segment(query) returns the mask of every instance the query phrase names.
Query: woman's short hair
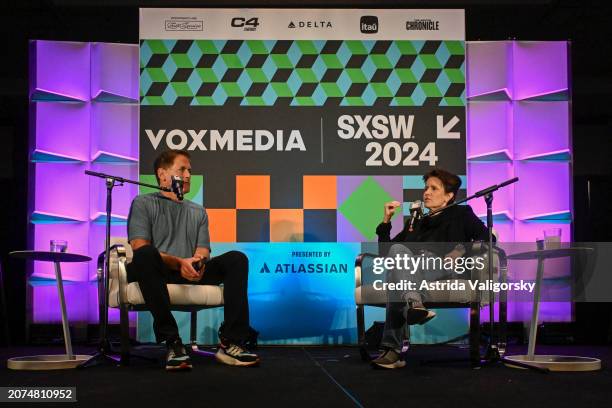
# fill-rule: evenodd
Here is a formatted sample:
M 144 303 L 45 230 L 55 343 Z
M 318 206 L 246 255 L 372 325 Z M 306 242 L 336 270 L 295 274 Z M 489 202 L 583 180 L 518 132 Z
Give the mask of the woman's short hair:
M 163 152 L 155 159 L 153 167 L 154 167 L 154 172 L 158 185 L 160 180 L 156 171 L 160 168 L 169 169 L 174 163 L 174 161 L 177 156 L 182 155 L 186 157 L 190 160 L 191 159 L 190 155 L 187 151 L 183 150 L 167 150 Z
M 442 183 L 445 193 L 453 192 L 453 198 L 447 203 L 450 204 L 455 201 L 456 196 L 459 189 L 462 183 L 460 178 L 456 175 L 443 169 L 436 168 L 426 173 L 423 177 L 423 181 L 426 182 L 431 177 L 435 177 L 439 179 Z

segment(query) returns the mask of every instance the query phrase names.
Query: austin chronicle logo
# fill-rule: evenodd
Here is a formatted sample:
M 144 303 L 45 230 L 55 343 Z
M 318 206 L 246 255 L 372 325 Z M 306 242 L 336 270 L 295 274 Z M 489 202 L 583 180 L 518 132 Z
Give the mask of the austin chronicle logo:
M 169 20 L 165 20 L 165 31 L 203 31 L 203 20 L 190 20 L 174 19 Z
M 379 23 L 378 22 L 378 17 L 376 16 L 362 16 L 360 20 L 360 29 L 361 33 L 368 34 L 374 34 L 378 32 Z
M 411 30 L 420 31 L 439 31 L 439 21 L 435 20 L 427 19 L 414 19 L 416 20 L 406 21 L 406 30 L 411 31 Z

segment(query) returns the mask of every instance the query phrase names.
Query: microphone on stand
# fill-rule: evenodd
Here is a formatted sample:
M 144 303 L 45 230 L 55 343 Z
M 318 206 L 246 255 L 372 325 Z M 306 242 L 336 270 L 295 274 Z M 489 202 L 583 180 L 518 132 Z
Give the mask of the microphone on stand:
M 422 210 L 423 203 L 419 200 L 415 200 L 417 201 L 412 202 L 410 208 L 410 217 L 411 215 L 409 226 L 409 232 L 413 232 L 414 228 L 414 225 L 415 221 L 421 219 L 423 215 L 423 208 Z
M 182 201 L 184 197 L 183 192 L 183 181 L 181 177 L 179 176 L 172 176 L 171 189 L 173 193 L 175 193 L 179 201 Z

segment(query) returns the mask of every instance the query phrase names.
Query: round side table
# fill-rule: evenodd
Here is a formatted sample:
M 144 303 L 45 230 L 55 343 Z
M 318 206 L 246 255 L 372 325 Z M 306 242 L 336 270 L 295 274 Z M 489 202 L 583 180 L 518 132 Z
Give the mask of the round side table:
M 547 355 L 535 355 L 535 349 L 540 301 L 541 288 L 544 272 L 544 263 L 545 259 L 550 259 L 559 258 L 577 255 L 585 252 L 592 251 L 592 248 L 580 247 L 567 248 L 545 249 L 525 252 L 509 255 L 507 259 L 518 260 L 533 260 L 537 259 L 538 263 L 534 294 L 532 317 L 530 327 L 528 349 L 527 355 L 507 355 L 504 359 L 547 369 L 553 371 L 592 371 L 601 369 L 601 360 L 596 358 L 575 356 Z M 522 368 L 510 364 L 508 366 L 515 368 Z
M 46 370 L 75 368 L 92 356 L 86 355 L 77 355 L 73 354 L 64 294 L 60 263 L 63 262 L 86 262 L 91 260 L 91 257 L 73 253 L 42 251 L 27 250 L 25 251 L 15 251 L 10 253 L 11 256 L 31 261 L 54 262 L 56 281 L 61 309 L 63 331 L 66 353 L 65 355 L 42 355 L 18 357 L 9 358 L 7 362 L 7 368 L 17 370 Z

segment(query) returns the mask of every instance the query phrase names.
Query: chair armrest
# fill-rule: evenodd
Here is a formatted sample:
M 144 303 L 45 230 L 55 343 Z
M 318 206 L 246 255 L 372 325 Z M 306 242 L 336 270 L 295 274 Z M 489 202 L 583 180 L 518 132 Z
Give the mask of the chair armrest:
M 128 303 L 127 298 L 127 288 L 128 284 L 126 267 L 127 255 L 127 250 L 124 244 L 116 244 L 111 246 L 109 252 L 110 256 L 109 267 L 109 279 L 115 279 L 118 281 L 119 291 L 118 290 L 119 298 L 119 303 L 122 304 Z M 98 263 L 97 267 L 98 271 L 98 278 L 101 279 L 105 267 L 106 253 L 104 250 L 98 257 Z M 116 253 L 117 264 L 113 262 L 113 253 Z
M 494 244 L 492 252 L 493 256 L 493 261 L 494 269 L 497 265 L 498 271 L 498 278 L 500 282 L 505 282 L 507 277 L 507 257 L 506 253 L 503 249 L 498 246 Z M 488 242 L 478 241 L 473 243 L 472 250 L 473 254 L 480 254 L 485 256 L 485 259 L 488 255 Z M 488 278 L 488 269 L 487 274 L 486 278 Z
M 377 258 L 379 255 L 371 253 L 361 253 L 356 257 L 355 264 L 355 283 L 356 287 L 360 287 L 362 284 L 362 268 L 363 260 L 368 257 Z
M 494 244 L 492 252 L 493 260 L 493 282 L 506 282 L 507 278 L 508 264 L 506 252 L 500 247 Z M 479 271 L 473 269 L 471 279 L 474 280 L 489 280 L 488 257 L 488 242 L 477 241 L 473 243 L 472 251 L 473 255 L 482 255 L 486 261 L 485 268 Z M 487 291 L 478 293 L 483 305 L 490 303 L 489 302 L 489 292 Z M 501 291 L 499 295 L 501 301 L 504 303 L 507 295 L 505 291 Z
M 111 257 L 111 263 L 110 267 L 112 273 L 113 272 L 112 257 L 112 251 L 116 251 L 119 258 L 121 252 L 127 260 L 127 250 L 123 244 L 114 244 L 109 249 L 109 253 Z M 105 266 L 105 261 L 106 251 L 102 251 L 98 256 L 97 261 L 97 275 L 98 279 L 102 279 Z
M 494 250 L 496 251 L 498 257 L 499 263 L 499 282 L 503 282 L 503 283 L 507 282 L 508 263 L 507 256 L 506 252 L 501 248 L 496 246 L 494 246 Z
M 105 252 L 103 252 L 98 255 L 97 262 L 97 277 L 99 284 L 102 282 L 104 274 L 105 264 Z

